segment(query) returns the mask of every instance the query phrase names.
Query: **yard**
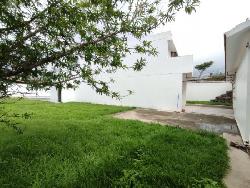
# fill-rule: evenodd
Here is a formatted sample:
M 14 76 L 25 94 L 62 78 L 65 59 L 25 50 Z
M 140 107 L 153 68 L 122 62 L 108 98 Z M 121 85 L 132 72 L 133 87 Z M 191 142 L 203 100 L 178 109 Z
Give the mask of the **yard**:
M 131 109 L 126 107 L 120 107 L 82 103 L 75 103 L 55 104 L 47 102 L 25 100 L 5 105 L 9 110 L 21 113 L 26 112 L 32 113 L 32 118 L 27 120 L 18 120 L 24 130 L 24 134 L 18 134 L 12 129 L 1 126 L 0 137 L 0 187 L 116 187 L 194 187 L 201 182 L 218 182 L 218 186 L 223 186 L 222 181 L 228 167 L 227 147 L 225 141 L 220 137 L 214 134 L 202 132 L 194 132 L 178 128 L 163 126 L 155 124 L 149 124 L 137 121 L 114 119 L 111 114 Z

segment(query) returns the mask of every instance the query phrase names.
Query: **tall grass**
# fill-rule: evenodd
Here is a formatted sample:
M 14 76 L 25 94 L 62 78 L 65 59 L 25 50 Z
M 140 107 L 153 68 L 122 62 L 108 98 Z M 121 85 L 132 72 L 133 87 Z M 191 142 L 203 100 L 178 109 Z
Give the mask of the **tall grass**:
M 25 112 L 32 114 L 32 118 L 27 120 L 18 120 L 25 132 L 20 135 L 8 128 L 0 125 L 0 187 L 99 187 L 199 187 L 203 179 L 213 182 L 219 186 L 223 186 L 222 179 L 228 167 L 227 147 L 225 141 L 219 136 L 209 133 L 202 132 L 198 133 L 186 130 L 154 124 L 148 124 L 136 121 L 113 119 L 111 114 L 127 110 L 131 108 L 81 103 L 53 104 L 48 102 L 32 101 L 26 100 L 5 106 L 10 110 L 20 113 Z

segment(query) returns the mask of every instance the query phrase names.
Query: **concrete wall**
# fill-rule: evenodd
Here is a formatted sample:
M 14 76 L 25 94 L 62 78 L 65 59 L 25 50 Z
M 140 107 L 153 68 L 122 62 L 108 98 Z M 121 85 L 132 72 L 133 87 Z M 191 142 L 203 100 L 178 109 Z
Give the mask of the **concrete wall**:
M 249 145 L 250 143 L 250 45 L 247 50 L 246 61 L 246 62 L 248 65 L 247 83 L 247 109 L 246 113 L 247 115 L 247 119 L 245 123 L 246 129 L 246 136 L 247 140 L 246 140 Z
M 227 91 L 232 90 L 232 84 L 229 82 L 188 82 L 187 85 L 187 91 L 186 95 L 187 101 L 209 101 L 222 94 L 225 94 L 226 92 Z
M 127 55 L 124 59 L 124 63 L 131 66 L 137 59 L 142 57 L 146 59 L 148 63 L 143 69 L 142 71 L 136 72 L 129 70 L 120 70 L 113 74 L 102 74 L 95 78 L 98 80 L 108 80 L 109 77 L 116 81 L 111 86 L 111 90 L 119 92 L 124 97 L 120 100 L 116 100 L 109 97 L 97 94 L 91 87 L 84 83 L 80 85 L 79 89 L 75 90 L 62 90 L 62 102 L 73 101 L 86 102 L 106 104 L 132 106 L 150 108 L 169 111 L 182 111 L 182 97 L 183 73 L 191 73 L 193 70 L 193 56 L 169 57 L 169 41 L 172 41 L 172 36 L 170 32 L 165 32 L 147 37 L 147 40 L 152 40 L 152 45 L 156 48 L 158 52 L 157 56 L 148 56 L 137 54 Z M 57 93 L 55 89 L 52 89 L 51 94 L 51 101 L 56 101 L 57 97 L 56 98 Z M 130 45 L 136 44 L 136 41 L 129 41 Z M 127 96 L 130 89 L 133 93 Z M 172 48 L 174 48 L 174 44 L 172 44 Z
M 50 100 L 51 96 L 50 91 L 46 90 L 27 90 L 27 85 L 23 84 L 17 84 L 13 86 L 9 89 L 9 91 L 12 95 L 14 97 L 23 97 L 33 99 L 37 99 Z
M 233 91 L 234 96 L 233 101 L 235 118 L 237 122 L 242 138 L 245 142 L 250 140 L 250 97 L 249 99 L 250 93 L 250 51 L 248 48 L 248 51 L 244 56 L 242 61 L 236 73 L 235 84 L 234 93 Z
M 189 69 L 192 70 L 192 63 L 193 61 L 192 56 L 186 56 L 186 62 L 180 67 L 180 63 L 173 64 L 169 63 L 149 63 L 143 70 L 139 72 L 129 71 L 119 71 L 115 74 L 103 74 L 97 79 L 104 80 L 108 78 L 108 77 L 112 77 L 115 81 L 115 83 L 111 85 L 111 89 L 120 93 L 124 97 L 120 100 L 113 99 L 107 96 L 97 94 L 91 87 L 84 83 L 82 83 L 78 89 L 74 90 L 62 90 L 62 101 L 65 102 L 74 101 L 116 105 L 131 106 L 149 108 L 168 111 L 181 111 L 183 107 L 183 97 L 182 99 L 183 91 L 183 75 L 182 71 Z M 55 102 L 57 99 L 57 93 L 54 87 L 51 91 L 51 101 Z M 130 90 L 134 93 L 128 95 L 128 90 Z
M 80 88 L 75 93 L 75 98 L 79 101 L 89 102 L 96 103 L 117 105 L 130 106 L 149 108 L 163 110 L 180 111 L 182 107 L 182 74 L 166 75 L 159 75 L 153 74 L 151 75 L 136 75 L 127 77 L 123 76 L 117 77 L 115 78 L 116 82 L 113 86 L 113 90 L 118 91 L 123 95 L 127 95 L 127 90 L 132 90 L 133 92 L 132 94 L 124 97 L 120 100 L 116 100 L 109 97 L 96 94 L 94 90 L 85 84 L 81 84 Z M 171 82 L 174 84 L 169 84 Z
M 235 83 L 234 84 L 234 92 L 233 90 L 234 98 L 233 103 L 235 116 L 243 141 L 247 144 L 249 144 L 250 138 L 250 48 L 249 44 L 250 40 L 250 20 L 247 19 L 246 21 L 238 25 L 229 31 L 225 33 L 225 47 L 226 71 L 229 79 L 234 79 Z

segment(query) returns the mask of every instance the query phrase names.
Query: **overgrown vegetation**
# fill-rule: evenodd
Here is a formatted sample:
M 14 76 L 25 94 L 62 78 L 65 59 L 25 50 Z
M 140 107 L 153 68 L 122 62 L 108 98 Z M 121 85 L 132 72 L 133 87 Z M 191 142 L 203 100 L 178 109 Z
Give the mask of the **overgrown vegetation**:
M 111 114 L 131 109 L 126 107 L 99 105 L 79 103 L 54 104 L 46 102 L 25 100 L 14 103 L 6 104 L 7 109 L 21 114 L 23 112 L 32 113 L 32 119 L 22 119 L 18 120 L 25 132 L 20 135 L 5 126 L 1 126 L 0 137 L 0 187 L 100 187 L 202 187 L 207 184 L 211 187 L 221 187 L 223 177 L 228 167 L 227 147 L 224 139 L 212 133 L 196 132 L 154 124 L 148 124 L 137 121 L 114 119 Z

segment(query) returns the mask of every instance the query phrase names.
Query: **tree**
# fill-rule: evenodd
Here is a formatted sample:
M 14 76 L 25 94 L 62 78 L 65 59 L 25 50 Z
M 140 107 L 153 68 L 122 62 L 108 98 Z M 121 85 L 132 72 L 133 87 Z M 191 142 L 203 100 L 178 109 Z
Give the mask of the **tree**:
M 1 0 L 0 5 L 0 94 L 1 98 L 10 95 L 9 88 L 16 84 L 26 84 L 28 89 L 50 88 L 52 86 L 59 88 L 74 88 L 81 82 L 85 82 L 94 88 L 98 93 L 108 95 L 112 97 L 119 97 L 119 93 L 110 91 L 109 86 L 109 81 L 99 80 L 96 76 L 101 73 L 106 72 L 111 73 L 121 69 L 132 69 L 139 72 L 145 64 L 145 59 L 141 58 L 134 62 L 132 66 L 123 63 L 123 59 L 127 54 L 136 53 L 151 55 L 158 54 L 149 41 L 142 40 L 142 37 L 150 33 L 158 26 L 174 20 L 176 13 L 182 9 L 189 14 L 194 11 L 200 0 L 170 0 L 166 8 L 162 7 L 162 0 L 48 0 L 39 1 L 35 0 Z M 128 38 L 133 38 L 139 42 L 133 46 L 129 46 L 128 42 Z
M 196 68 L 199 72 L 199 80 L 206 69 L 207 70 L 214 62 L 212 61 L 208 61 L 210 62 L 205 62 L 201 64 L 195 66 L 195 70 Z

